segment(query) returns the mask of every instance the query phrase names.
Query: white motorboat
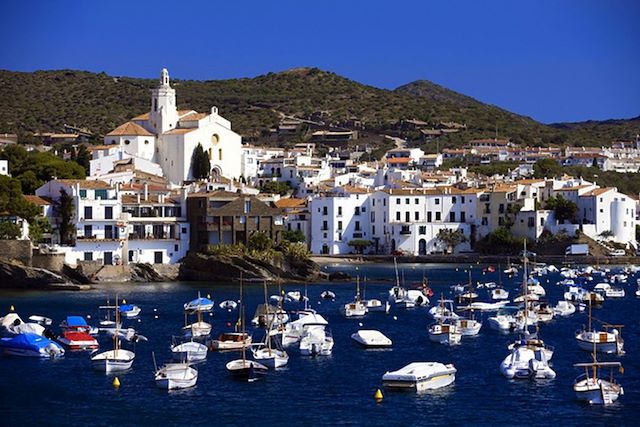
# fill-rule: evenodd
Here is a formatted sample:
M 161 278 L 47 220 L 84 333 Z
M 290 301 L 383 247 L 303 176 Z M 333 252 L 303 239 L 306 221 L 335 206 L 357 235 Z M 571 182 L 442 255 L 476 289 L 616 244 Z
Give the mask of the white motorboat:
M 474 310 L 484 312 L 490 312 L 497 311 L 503 307 L 509 304 L 509 301 L 498 301 L 493 303 L 481 302 L 477 301 L 465 306 L 459 306 L 457 310 Z
M 288 323 L 281 328 L 281 342 L 284 347 L 291 345 L 300 341 L 305 332 L 305 325 L 310 324 L 328 325 L 328 323 L 321 314 L 314 313 L 310 313 L 303 316 L 302 315 L 296 320 Z
M 121 316 L 130 319 L 137 317 L 140 313 L 142 309 L 138 306 L 133 304 L 126 304 L 124 300 L 123 299 L 123 304 L 122 304 L 118 307 L 118 311 L 119 311 Z
M 187 363 L 168 363 L 160 369 L 156 371 L 154 376 L 157 387 L 168 390 L 189 388 L 195 386 L 198 378 L 198 371 Z
M 489 325 L 492 329 L 497 330 L 503 332 L 511 332 L 516 330 L 517 324 L 517 317 L 518 307 L 506 306 L 499 309 L 495 316 L 488 317 L 487 321 Z
M 221 302 L 219 305 L 220 308 L 228 311 L 232 311 L 236 309 L 237 307 L 237 302 L 236 302 L 232 300 L 228 300 Z
M 286 293 L 286 296 L 291 300 L 296 302 L 300 302 L 303 301 L 303 296 L 301 292 L 297 290 L 293 291 L 290 291 Z
M 554 347 L 546 344 L 544 342 L 539 336 L 537 331 L 531 334 L 528 330 L 525 330 L 518 339 L 508 345 L 508 349 L 511 351 L 516 348 L 525 346 L 535 350 L 542 350 L 544 353 L 547 361 L 551 360 L 555 351 Z
M 568 285 L 564 293 L 564 300 L 571 302 L 582 302 L 585 298 L 587 291 L 581 287 L 577 285 Z
M 382 333 L 376 330 L 360 330 L 350 336 L 356 342 L 362 346 L 368 348 L 375 348 L 388 347 L 392 346 L 392 341 Z
M 304 356 L 327 356 L 331 355 L 334 344 L 334 341 L 330 331 L 326 329 L 326 325 L 322 324 L 308 323 L 304 325 L 304 333 L 300 341 L 299 346 L 300 354 Z
M 390 309 L 390 304 L 388 301 L 382 302 L 377 299 L 369 299 L 361 301 L 364 306 L 368 312 L 379 312 L 388 313 Z
M 495 301 L 496 300 L 500 301 L 509 299 L 509 292 L 503 288 L 501 287 L 496 287 L 498 288 L 491 289 L 490 294 L 491 299 Z
M 543 286 L 539 283 L 534 283 L 532 284 L 528 284 L 527 287 L 529 294 L 534 294 L 538 296 L 539 297 L 543 297 L 547 294 Z
M 553 309 L 556 315 L 563 317 L 565 317 L 569 316 L 574 313 L 575 313 L 576 309 L 575 305 L 565 300 L 560 300 L 557 304 Z
M 452 384 L 455 380 L 455 375 L 457 371 L 453 364 L 449 364 L 445 365 L 437 362 L 413 362 L 398 370 L 386 372 L 382 378 L 384 387 L 391 389 L 405 389 L 419 391 L 442 388 Z
M 624 298 L 626 294 L 624 288 L 614 287 L 607 283 L 599 283 L 594 287 L 594 291 L 604 295 L 607 298 Z
M 428 331 L 429 339 L 433 342 L 448 345 L 455 345 L 461 343 L 462 334 L 460 330 L 455 323 L 447 323 L 439 322 L 429 326 Z
M 42 326 L 51 326 L 52 324 L 52 319 L 42 316 L 36 315 L 32 315 L 27 319 Z
M 549 304 L 545 303 L 539 303 L 533 305 L 533 311 L 537 317 L 537 321 L 543 323 L 547 323 L 553 320 L 555 313 L 554 309 Z
M 38 323 L 34 322 L 24 323 L 17 313 L 9 313 L 0 319 L 1 332 L 10 335 L 15 335 L 27 333 L 43 336 L 45 331 L 44 327 Z
M 335 300 L 336 296 L 335 293 L 329 290 L 325 290 L 320 294 L 320 298 L 328 300 Z
M 525 345 L 514 348 L 508 356 L 503 361 L 500 366 L 501 373 L 506 377 L 510 379 L 551 379 L 555 378 L 556 374 L 549 366 L 544 350 L 536 348 L 531 348 Z
M 452 319 L 456 319 L 460 317 L 454 312 L 453 305 L 453 301 L 451 300 L 440 299 L 438 305 L 430 308 L 428 312 L 429 315 L 436 320 L 451 318 Z
M 523 303 L 526 299 L 530 301 L 538 301 L 540 298 L 537 294 L 533 293 L 529 293 L 525 295 L 521 295 L 515 298 L 514 298 L 513 302 L 516 303 Z
M 207 356 L 208 349 L 206 345 L 193 341 L 181 342 L 183 343 L 176 344 L 171 347 L 172 356 L 173 360 L 180 362 L 197 362 L 205 360 Z

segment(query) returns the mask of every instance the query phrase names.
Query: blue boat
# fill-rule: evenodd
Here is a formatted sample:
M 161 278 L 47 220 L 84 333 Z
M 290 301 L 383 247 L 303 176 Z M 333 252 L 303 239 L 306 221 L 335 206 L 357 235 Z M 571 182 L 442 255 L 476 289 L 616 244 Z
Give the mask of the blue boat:
M 127 318 L 133 318 L 137 316 L 141 311 L 140 307 L 136 305 L 132 304 L 123 304 L 119 306 L 119 311 L 121 315 Z
M 211 299 L 199 296 L 199 297 L 185 304 L 184 305 L 184 310 L 188 312 L 199 312 L 197 311 L 203 312 L 212 311 L 214 303 Z
M 0 352 L 5 355 L 19 356 L 24 357 L 32 357 L 51 358 L 64 356 L 65 351 L 59 344 L 44 337 L 33 333 L 23 333 L 10 338 L 4 338 L 0 339 Z
M 91 327 L 82 316 L 67 316 L 65 320 L 61 322 L 60 327 L 65 331 L 80 331 L 88 333 L 94 335 L 98 333 L 97 328 Z

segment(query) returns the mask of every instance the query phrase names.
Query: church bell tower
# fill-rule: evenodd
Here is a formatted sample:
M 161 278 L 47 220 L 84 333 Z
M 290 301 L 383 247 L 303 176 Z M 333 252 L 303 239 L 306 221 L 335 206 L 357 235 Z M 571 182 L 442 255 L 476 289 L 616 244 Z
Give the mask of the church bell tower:
M 178 121 L 178 115 L 176 105 L 176 99 L 175 90 L 170 85 L 169 74 L 166 68 L 162 68 L 159 85 L 156 89 L 151 89 L 152 97 L 152 101 L 151 110 L 149 118 L 149 123 L 157 135 L 161 134 L 175 128 Z

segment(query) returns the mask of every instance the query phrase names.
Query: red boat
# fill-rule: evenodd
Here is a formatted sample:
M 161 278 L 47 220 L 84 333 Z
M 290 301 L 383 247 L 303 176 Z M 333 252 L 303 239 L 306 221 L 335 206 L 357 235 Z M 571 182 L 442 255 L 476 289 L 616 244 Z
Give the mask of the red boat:
M 99 345 L 96 339 L 87 333 L 80 331 L 64 331 L 62 335 L 58 338 L 58 342 L 69 348 L 71 350 L 93 350 L 98 349 Z

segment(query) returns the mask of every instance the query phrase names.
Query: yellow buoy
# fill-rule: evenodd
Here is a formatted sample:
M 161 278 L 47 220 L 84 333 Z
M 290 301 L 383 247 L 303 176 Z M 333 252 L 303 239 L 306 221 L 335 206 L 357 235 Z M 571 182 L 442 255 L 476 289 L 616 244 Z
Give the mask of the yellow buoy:
M 380 389 L 377 389 L 377 390 L 374 395 L 374 399 L 379 402 L 382 401 L 383 397 L 383 395 Z
M 11 312 L 15 311 L 15 309 L 13 305 L 10 306 L 10 310 Z
M 119 380 L 118 377 L 115 377 L 112 383 L 113 387 L 117 387 L 116 388 L 120 387 L 120 385 L 121 385 Z

